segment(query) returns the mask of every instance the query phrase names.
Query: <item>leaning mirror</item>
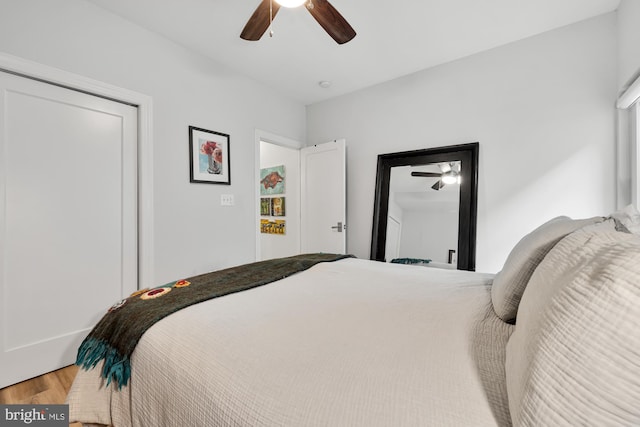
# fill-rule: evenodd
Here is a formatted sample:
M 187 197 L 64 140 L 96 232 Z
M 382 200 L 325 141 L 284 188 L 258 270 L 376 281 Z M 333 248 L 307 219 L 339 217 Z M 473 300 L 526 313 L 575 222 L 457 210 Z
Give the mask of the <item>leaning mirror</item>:
M 479 143 L 466 144 L 378 155 L 371 251 L 371 259 L 380 261 L 425 264 L 429 266 L 475 271 L 476 226 L 477 216 L 477 183 Z

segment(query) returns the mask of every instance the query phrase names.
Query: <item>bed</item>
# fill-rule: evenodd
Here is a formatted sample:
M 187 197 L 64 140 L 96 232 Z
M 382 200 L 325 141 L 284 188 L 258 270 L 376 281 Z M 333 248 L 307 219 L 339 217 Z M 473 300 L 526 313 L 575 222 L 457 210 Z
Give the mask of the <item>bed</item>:
M 640 340 L 638 304 L 640 300 L 640 238 L 609 217 L 576 221 L 565 217 L 544 224 L 519 242 L 498 275 L 376 262 L 352 258 L 318 263 L 303 271 L 265 285 L 199 302 L 161 319 L 144 333 L 132 353 L 130 379 L 122 388 L 101 376 L 102 360 L 92 369 L 79 371 L 68 397 L 71 422 L 120 426 L 446 426 L 587 425 L 597 419 L 597 425 L 640 425 Z

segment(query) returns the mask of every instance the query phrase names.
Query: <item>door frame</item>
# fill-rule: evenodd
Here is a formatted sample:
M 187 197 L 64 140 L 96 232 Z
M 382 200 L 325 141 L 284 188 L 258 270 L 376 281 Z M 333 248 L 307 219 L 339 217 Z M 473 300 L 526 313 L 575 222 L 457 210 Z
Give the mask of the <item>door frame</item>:
M 297 150 L 299 150 L 305 146 L 302 142 L 275 134 L 265 130 L 259 129 L 255 129 L 254 148 L 255 156 L 254 174 L 255 192 L 254 200 L 255 228 L 256 235 L 255 242 L 255 261 L 261 260 L 260 229 L 260 222 L 261 218 L 260 213 L 260 190 L 258 184 L 260 180 L 260 142 L 263 141 L 276 145 Z
M 152 134 L 152 98 L 146 95 L 42 64 L 5 53 L 0 51 L 0 70 L 25 77 L 112 100 L 137 107 L 138 113 L 138 196 L 137 210 L 138 224 L 138 288 L 152 287 L 154 282 L 153 215 L 153 169 Z

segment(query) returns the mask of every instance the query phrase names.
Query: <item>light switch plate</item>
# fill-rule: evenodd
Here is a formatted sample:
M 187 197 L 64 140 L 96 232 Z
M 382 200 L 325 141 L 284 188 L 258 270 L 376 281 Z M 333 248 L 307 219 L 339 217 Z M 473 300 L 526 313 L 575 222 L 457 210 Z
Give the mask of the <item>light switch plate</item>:
M 234 206 L 234 195 L 232 194 L 222 194 L 221 197 L 221 206 Z

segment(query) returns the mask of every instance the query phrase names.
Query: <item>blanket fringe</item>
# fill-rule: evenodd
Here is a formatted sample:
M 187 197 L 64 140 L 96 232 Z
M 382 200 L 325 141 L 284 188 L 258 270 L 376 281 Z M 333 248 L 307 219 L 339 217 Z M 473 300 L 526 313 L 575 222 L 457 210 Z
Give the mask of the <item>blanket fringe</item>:
M 109 386 L 112 380 L 116 385 L 118 390 L 127 385 L 131 372 L 130 361 L 128 356 L 120 354 L 117 350 L 109 345 L 107 341 L 93 338 L 87 338 L 79 348 L 75 364 L 86 370 L 94 369 L 99 361 L 104 359 L 104 363 L 101 376 L 107 380 L 106 386 Z

